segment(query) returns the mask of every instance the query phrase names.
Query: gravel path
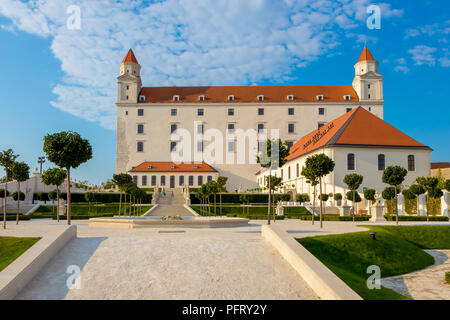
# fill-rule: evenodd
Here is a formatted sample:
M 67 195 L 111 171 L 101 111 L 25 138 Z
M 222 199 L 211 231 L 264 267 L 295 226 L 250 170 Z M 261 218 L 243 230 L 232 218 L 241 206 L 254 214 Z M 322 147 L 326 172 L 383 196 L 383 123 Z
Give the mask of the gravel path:
M 214 229 L 138 229 L 130 230 L 89 228 L 80 223 L 78 238 L 70 242 L 16 298 L 21 299 L 318 299 L 314 293 L 304 281 L 260 235 L 260 225 L 246 227 Z M 81 270 L 81 288 L 68 290 L 66 281 L 69 276 L 66 272 L 68 265 L 79 265 Z

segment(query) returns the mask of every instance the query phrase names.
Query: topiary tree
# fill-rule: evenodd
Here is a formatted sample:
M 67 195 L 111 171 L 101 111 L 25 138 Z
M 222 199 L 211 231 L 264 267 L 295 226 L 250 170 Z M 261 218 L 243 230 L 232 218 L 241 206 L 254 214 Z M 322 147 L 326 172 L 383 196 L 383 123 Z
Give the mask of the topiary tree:
M 56 190 L 54 191 L 50 191 L 47 196 L 50 201 L 52 201 L 52 213 L 53 215 L 55 210 L 54 206 L 54 202 L 57 198 L 57 194 Z
M 6 176 L 5 177 L 5 187 L 3 190 L 3 198 L 4 202 L 3 209 L 3 228 L 6 229 L 6 209 L 7 195 L 8 193 L 7 188 L 7 184 L 9 180 L 10 170 L 11 167 L 19 155 L 14 154 L 13 149 L 9 149 L 4 151 L 0 152 L 0 165 L 4 168 Z
M 42 178 L 42 183 L 48 186 L 52 185 L 56 186 L 56 190 L 57 210 L 57 220 L 59 224 L 60 219 L 59 214 L 60 210 L 59 209 L 59 205 L 60 193 L 59 188 L 67 177 L 67 171 L 61 168 L 52 168 L 47 170 L 42 174 L 41 180 Z
M 312 224 L 314 224 L 315 208 L 316 191 L 316 187 L 319 183 L 319 179 L 314 171 L 309 167 L 303 166 L 302 168 L 301 175 L 305 177 L 306 179 L 306 183 L 310 184 L 313 188 L 313 194 L 312 199 L 313 197 L 312 216 Z
M 24 162 L 14 162 L 11 166 L 11 171 L 12 179 L 16 180 L 17 182 L 18 193 L 22 193 L 20 191 L 20 183 L 25 181 L 29 179 L 29 166 Z M 16 220 L 16 224 L 20 223 L 19 222 L 20 202 L 20 197 L 17 197 L 17 207 Z
M 84 194 L 84 198 L 88 203 L 88 215 L 90 211 L 90 206 L 91 202 L 95 202 L 96 200 L 95 194 L 91 192 L 87 192 Z
M 249 209 L 248 205 L 250 201 L 248 194 L 244 193 L 245 194 L 241 194 L 239 197 L 240 202 L 244 205 L 247 205 L 247 215 L 249 218 Z M 245 208 L 243 205 L 243 213 L 244 215 L 244 210 Z
M 359 193 L 355 192 L 351 190 L 346 193 L 346 195 L 347 199 L 353 202 L 352 203 L 352 204 L 361 202 L 362 200 L 361 195 L 360 197 Z
M 427 217 L 427 223 L 429 220 L 429 211 L 430 207 L 429 200 L 431 191 L 436 188 L 439 182 L 438 178 L 434 177 L 418 177 L 416 180 L 417 183 L 425 189 L 427 194 L 426 197 Z
M 219 194 L 219 188 L 216 181 L 212 180 L 206 184 L 206 188 L 207 188 L 209 194 L 212 194 L 214 197 L 214 214 L 216 217 L 216 196 L 218 192 Z
M 18 201 L 19 199 L 18 200 L 19 196 L 18 197 L 19 193 L 16 191 L 17 192 L 13 192 L 11 196 L 14 199 L 12 200 Z M 20 193 L 20 201 L 24 201 L 26 196 L 25 193 L 21 192 Z
M 396 218 L 396 224 L 398 224 L 397 198 L 397 196 L 399 189 L 405 178 L 408 172 L 406 169 L 400 166 L 388 166 L 383 172 L 382 179 L 383 183 L 389 184 L 389 185 L 393 186 L 395 191 L 394 202 Z
M 448 191 L 450 191 L 450 179 L 447 179 L 444 183 L 444 189 Z
M 422 186 L 418 184 L 414 184 L 409 187 L 410 192 L 412 192 L 417 198 L 417 215 L 419 212 L 419 197 L 420 195 L 425 193 L 426 191 L 426 189 Z
M 217 186 L 219 190 L 220 215 L 222 215 L 222 193 L 227 191 L 225 186 L 227 182 L 228 178 L 228 177 L 223 176 L 219 176 L 217 179 Z
M 374 189 L 367 189 L 365 190 L 364 191 L 364 198 L 369 201 L 372 203 L 370 204 L 374 204 L 376 199 L 375 198 L 376 190 Z M 371 217 L 371 206 L 369 203 L 369 214 Z
M 309 195 L 304 193 L 305 194 L 297 194 L 296 197 L 296 201 L 299 202 L 309 202 L 310 200 Z
M 320 200 L 322 206 L 322 202 L 325 202 L 329 199 L 329 195 L 327 194 L 320 194 L 318 197 L 319 201 Z
M 335 201 L 339 201 L 343 199 L 341 198 L 343 198 L 341 193 L 335 193 L 333 197 Z
M 363 181 L 363 176 L 355 173 L 351 174 L 347 174 L 344 178 L 343 182 L 347 185 L 353 195 L 350 198 L 348 195 L 349 193 L 347 192 L 347 199 L 358 199 L 356 195 L 357 194 L 356 190 L 359 188 Z M 355 201 L 351 200 L 352 202 L 352 206 L 353 214 L 352 212 L 353 218 L 353 222 L 355 222 L 355 202 L 359 202 L 362 200 L 358 201 Z M 360 199 L 361 199 L 359 195 L 358 193 L 359 200 Z
M 313 173 L 315 177 L 319 179 L 319 193 L 322 197 L 322 178 L 332 172 L 334 169 L 335 164 L 333 160 L 326 155 L 322 153 L 316 154 L 308 157 L 305 162 L 305 167 Z M 323 199 L 320 202 L 320 227 L 323 227 Z M 328 200 L 328 195 L 327 198 Z
M 125 198 L 124 202 L 126 207 L 126 195 L 125 191 L 127 186 L 131 183 L 133 182 L 133 180 L 132 176 L 126 173 L 122 173 L 118 174 L 114 174 L 113 177 L 112 182 L 116 185 L 119 190 L 119 217 L 121 213 L 122 199 L 122 193 L 125 193 Z M 125 207 L 124 210 L 124 215 L 126 215 L 126 209 Z
M 270 194 L 275 192 L 282 184 L 282 179 L 283 178 L 270 175 L 265 177 L 266 188 L 269 190 L 268 205 L 270 207 L 271 207 L 273 200 L 274 202 L 275 196 L 271 197 L 270 198 Z M 270 216 L 269 219 L 270 221 Z
M 92 158 L 92 148 L 88 140 L 82 138 L 78 133 L 69 131 L 46 135 L 44 139 L 43 151 L 47 154 L 47 159 L 62 168 L 65 168 L 67 172 L 67 220 L 69 226 L 71 223 L 71 215 L 70 170 L 79 166 Z
M 266 140 L 263 146 L 263 150 L 262 154 L 257 156 L 256 161 L 263 167 L 269 169 L 269 176 L 271 176 L 271 169 L 281 167 L 286 163 L 286 158 L 289 154 L 289 150 L 287 141 L 283 142 L 279 139 L 272 140 Z M 268 224 L 270 224 L 271 210 L 271 199 L 272 189 L 270 184 L 272 179 L 268 179 L 268 188 L 269 192 L 268 201 Z

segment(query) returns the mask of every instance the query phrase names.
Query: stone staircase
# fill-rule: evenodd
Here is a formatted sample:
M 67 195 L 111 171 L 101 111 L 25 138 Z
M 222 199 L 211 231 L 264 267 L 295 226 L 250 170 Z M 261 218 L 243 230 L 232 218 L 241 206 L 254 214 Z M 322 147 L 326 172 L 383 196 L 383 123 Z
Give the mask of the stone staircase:
M 158 206 L 148 215 L 153 216 L 173 216 L 177 215 L 182 216 L 195 216 L 191 212 L 184 207 L 185 201 L 182 191 L 182 189 L 174 188 L 173 189 L 167 188 L 165 191 L 165 197 L 160 193 L 157 198 L 157 202 Z M 171 195 L 173 191 L 173 196 Z

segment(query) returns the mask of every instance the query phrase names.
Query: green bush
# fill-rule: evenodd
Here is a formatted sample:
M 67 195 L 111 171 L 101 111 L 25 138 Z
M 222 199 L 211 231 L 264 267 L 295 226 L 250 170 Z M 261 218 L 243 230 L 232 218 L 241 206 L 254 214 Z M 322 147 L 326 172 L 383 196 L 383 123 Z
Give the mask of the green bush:
M 120 199 L 120 193 L 102 192 L 93 193 L 96 200 L 100 203 L 119 203 Z M 87 203 L 85 197 L 85 193 L 71 193 L 71 203 Z M 42 196 L 42 201 L 48 201 L 48 193 L 41 193 L 41 195 L 38 193 L 34 193 L 33 200 L 40 200 Z M 146 196 L 142 203 L 150 204 L 152 199 L 152 194 L 146 194 Z M 60 198 L 67 200 L 67 195 L 64 191 L 60 194 Z M 124 196 L 122 193 L 122 201 L 124 200 Z
M 323 221 L 353 221 L 353 217 L 351 216 L 344 216 L 329 214 L 325 214 L 321 217 L 323 217 Z M 355 216 L 355 221 L 368 221 L 370 217 L 368 216 Z M 303 215 L 298 217 L 301 220 L 312 220 L 312 216 L 310 215 Z M 319 216 L 315 215 L 315 220 L 319 220 Z
M 399 216 L 399 221 L 427 221 L 427 217 L 425 216 Z M 429 216 L 429 221 L 449 221 L 449 218 L 445 216 Z M 389 221 L 396 221 L 396 217 L 391 215 L 385 215 L 386 220 Z
M 450 272 L 446 272 L 445 275 L 445 280 L 447 284 L 450 284 Z
M 335 195 L 334 193 L 334 197 L 333 195 L 335 201 L 339 201 L 343 199 L 341 198 L 343 198 L 341 193 L 336 193 Z
M 222 203 L 228 203 L 239 204 L 241 203 L 240 198 L 241 194 L 237 193 L 223 193 L 222 196 Z M 257 194 L 247 193 L 250 203 L 262 203 L 266 204 L 268 201 L 268 194 Z M 275 199 L 282 199 L 282 201 L 290 201 L 290 194 L 275 194 Z M 198 204 L 201 202 L 196 198 L 195 193 L 192 193 L 194 189 L 190 189 L 191 195 L 190 193 L 191 204 Z M 210 195 L 210 203 L 213 203 L 214 199 L 214 195 Z M 219 193 L 216 197 L 216 201 L 219 201 Z

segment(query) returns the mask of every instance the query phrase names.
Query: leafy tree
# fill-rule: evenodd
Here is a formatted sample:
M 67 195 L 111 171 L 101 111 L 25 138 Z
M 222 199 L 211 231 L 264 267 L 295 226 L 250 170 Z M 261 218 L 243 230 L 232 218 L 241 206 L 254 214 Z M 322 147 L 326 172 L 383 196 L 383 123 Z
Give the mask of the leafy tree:
M 122 193 L 125 193 L 125 198 L 124 202 L 126 207 L 126 196 L 125 189 L 126 191 L 126 186 L 133 182 L 133 180 L 132 176 L 126 173 L 122 173 L 118 174 L 114 174 L 113 177 L 112 182 L 118 187 L 120 196 L 119 197 L 119 217 L 121 213 L 122 199 Z M 124 210 L 124 215 L 126 215 L 126 209 L 125 207 Z
M 333 195 L 335 201 L 339 201 L 343 199 L 341 198 L 343 198 L 341 193 L 335 193 L 334 196 Z
M 316 191 L 316 187 L 319 183 L 319 179 L 315 172 L 309 167 L 303 166 L 302 168 L 301 175 L 305 177 L 306 179 L 306 183 L 310 184 L 313 188 L 313 194 L 312 199 L 313 197 L 312 217 L 312 224 L 314 224 L 315 210 Z
M 270 194 L 273 194 L 282 184 L 282 179 L 283 178 L 270 175 L 265 177 L 265 185 L 268 190 L 269 190 L 268 205 L 269 207 L 273 208 L 273 204 L 275 200 L 275 196 L 270 197 Z
M 395 195 L 395 188 L 393 187 L 387 187 L 383 190 L 382 194 L 382 198 L 386 200 L 390 200 L 394 199 Z
M 50 191 L 47 196 L 50 201 L 52 201 L 52 213 L 53 215 L 55 210 L 54 206 L 54 202 L 57 198 L 57 194 L 56 190 L 54 191 Z
M 355 192 L 351 190 L 346 193 L 346 195 L 347 199 L 351 201 L 352 201 L 353 205 L 355 203 L 358 203 L 362 201 L 362 199 L 359 193 Z
M 206 188 L 207 188 L 209 194 L 212 194 L 214 197 L 214 214 L 216 217 L 216 196 L 218 192 L 219 194 L 219 188 L 216 181 L 212 180 L 206 184 Z
M 385 169 L 383 173 L 382 178 L 383 183 L 389 184 L 389 185 L 393 186 L 395 191 L 394 202 L 396 217 L 396 224 L 398 224 L 397 198 L 398 190 L 401 185 L 403 182 L 408 172 L 405 168 L 398 166 L 390 166 Z
M 417 214 L 419 214 L 419 197 L 420 195 L 425 193 L 426 191 L 426 189 L 422 186 L 418 184 L 414 184 L 410 186 L 409 189 L 417 198 Z
M 88 202 L 88 214 L 90 211 L 90 206 L 91 202 L 95 202 L 96 200 L 95 194 L 91 192 L 86 192 L 84 195 L 85 200 Z
M 14 162 L 11 166 L 11 171 L 12 179 L 16 180 L 17 182 L 18 189 L 17 189 L 19 194 L 21 193 L 20 190 L 20 183 L 25 181 L 29 179 L 29 166 L 24 162 Z M 20 200 L 18 196 L 17 201 L 17 202 L 16 224 L 20 223 L 19 222 L 20 202 Z
M 376 199 L 375 198 L 376 190 L 374 189 L 368 189 L 364 190 L 364 198 L 369 201 L 372 203 L 370 204 L 374 204 L 374 203 Z M 371 217 L 371 206 L 369 203 L 369 214 Z
M 347 198 L 350 199 L 355 199 L 355 201 L 352 200 L 353 220 L 354 223 L 355 219 L 355 203 L 362 201 L 356 201 L 358 198 L 360 199 L 359 193 L 356 197 L 357 191 L 358 187 L 359 188 L 363 181 L 363 176 L 355 173 L 352 174 L 347 174 L 344 178 L 343 182 L 347 185 L 353 195 L 350 198 L 348 195 L 349 193 L 347 192 Z
M 442 190 L 436 187 L 436 188 L 431 189 L 429 193 L 429 196 L 434 199 L 442 198 L 443 194 Z
M 18 199 L 18 194 L 19 194 L 16 190 L 16 192 L 13 192 L 11 196 L 13 199 L 13 200 L 17 201 Z M 21 192 L 20 191 L 20 201 L 24 201 L 26 196 L 25 193 Z
M 205 196 L 201 187 L 199 188 L 198 188 L 195 195 L 196 197 L 200 202 L 200 204 L 203 204 L 204 198 Z M 204 215 L 204 210 L 203 206 L 200 206 L 200 214 L 203 215 Z
M 287 141 L 283 142 L 279 139 L 267 140 L 263 146 L 261 155 L 258 155 L 256 161 L 263 167 L 269 169 L 269 176 L 271 176 L 271 169 L 281 167 L 286 163 L 286 159 L 289 154 L 288 146 Z M 268 202 L 268 224 L 270 224 L 271 202 L 272 190 L 271 185 L 272 179 L 268 179 L 268 187 L 269 191 Z
M 59 214 L 60 210 L 59 209 L 59 205 L 60 193 L 59 188 L 67 177 L 67 171 L 61 168 L 52 168 L 47 170 L 42 174 L 42 183 L 48 186 L 52 185 L 56 186 L 56 190 L 57 210 L 57 220 L 59 224 L 60 219 Z
M 309 169 L 313 173 L 315 177 L 319 179 L 319 194 L 322 195 L 322 178 L 330 173 L 334 170 L 335 165 L 334 161 L 325 154 L 321 153 L 322 154 L 316 154 L 308 157 L 305 162 L 305 167 Z M 323 228 L 323 199 L 320 202 L 320 227 Z
M 0 164 L 4 169 L 6 174 L 5 179 L 5 188 L 3 191 L 4 206 L 3 207 L 3 228 L 6 229 L 6 211 L 7 189 L 7 184 L 9 180 L 10 170 L 11 167 L 19 155 L 14 154 L 13 149 L 9 149 L 4 151 L 0 152 Z
M 405 199 L 411 200 L 416 199 L 416 195 L 409 189 L 405 189 L 401 192 Z
M 447 179 L 444 183 L 444 185 L 443 189 L 446 189 L 444 190 L 450 191 L 450 179 Z
M 326 202 L 329 198 L 329 195 L 327 194 L 320 194 L 318 197 L 318 198 L 320 201 L 322 205 L 322 202 Z
M 92 148 L 88 140 L 82 138 L 78 133 L 69 131 L 46 135 L 44 139 L 43 151 L 47 154 L 47 159 L 62 168 L 65 168 L 67 172 L 67 221 L 70 226 L 71 223 L 71 215 L 70 172 L 71 168 L 76 168 L 78 167 L 92 158 Z
M 427 216 L 427 221 L 429 221 L 429 213 L 430 205 L 429 200 L 431 191 L 436 188 L 439 182 L 438 178 L 434 177 L 418 177 L 416 180 L 417 183 L 425 189 L 427 194 L 426 198 Z
M 227 182 L 228 178 L 228 177 L 223 176 L 219 176 L 217 179 L 217 184 L 219 191 L 220 212 L 221 217 L 222 215 L 222 193 L 227 191 L 225 186 Z
M 309 195 L 304 193 L 305 194 L 297 194 L 296 197 L 296 201 L 299 202 L 307 202 L 311 199 L 309 199 Z
M 249 209 L 248 205 L 250 201 L 250 199 L 248 195 L 249 194 L 244 193 L 239 196 L 239 199 L 243 205 L 247 205 L 247 215 L 249 218 Z M 245 207 L 243 207 L 243 212 L 244 214 Z

